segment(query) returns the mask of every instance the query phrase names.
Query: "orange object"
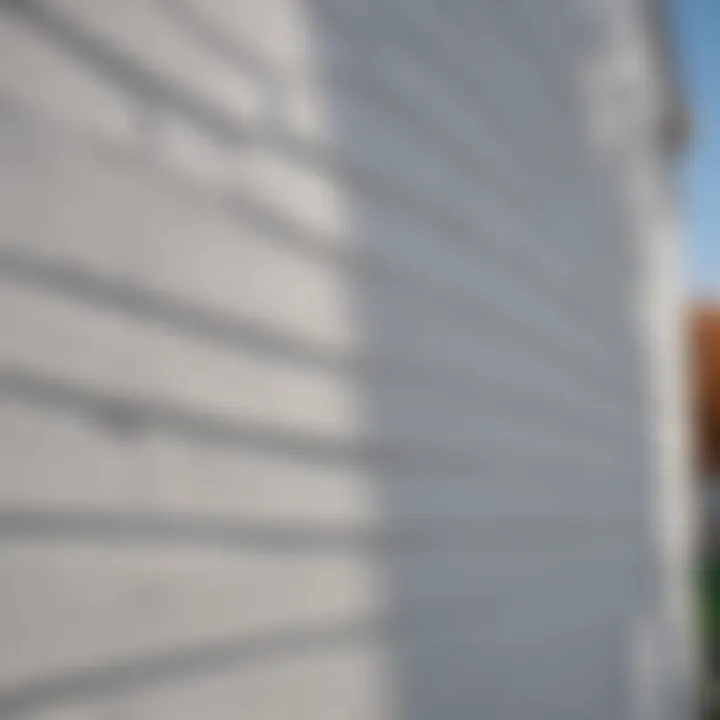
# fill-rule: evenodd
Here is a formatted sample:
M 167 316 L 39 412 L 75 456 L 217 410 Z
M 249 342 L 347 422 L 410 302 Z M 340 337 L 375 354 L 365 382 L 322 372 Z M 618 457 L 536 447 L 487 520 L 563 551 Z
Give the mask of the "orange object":
M 720 476 L 720 303 L 700 303 L 693 308 L 691 316 L 692 370 L 693 407 L 696 469 L 702 477 L 707 479 Z

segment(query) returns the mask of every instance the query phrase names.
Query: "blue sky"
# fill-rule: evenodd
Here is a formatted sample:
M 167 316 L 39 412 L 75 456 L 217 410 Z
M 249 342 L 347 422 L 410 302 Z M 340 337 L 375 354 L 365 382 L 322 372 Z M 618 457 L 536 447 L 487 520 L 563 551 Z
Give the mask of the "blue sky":
M 687 155 L 681 166 L 681 186 L 685 227 L 689 233 L 688 260 L 692 292 L 699 295 L 710 294 L 720 297 L 720 0 L 669 0 L 672 38 L 679 65 L 684 94 L 692 116 L 692 136 Z

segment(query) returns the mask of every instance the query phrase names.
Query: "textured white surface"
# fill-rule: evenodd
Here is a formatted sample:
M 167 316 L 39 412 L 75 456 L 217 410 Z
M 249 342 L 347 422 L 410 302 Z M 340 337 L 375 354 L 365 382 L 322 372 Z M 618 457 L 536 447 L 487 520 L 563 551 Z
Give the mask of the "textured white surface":
M 0 5 L 0 454 L 0 716 L 51 720 L 407 719 L 558 720 L 682 717 L 687 670 L 680 667 L 678 574 L 683 570 L 682 507 L 674 493 L 683 476 L 675 366 L 675 236 L 665 206 L 664 173 L 653 138 L 652 61 L 642 40 L 645 28 L 631 1 L 247 0 L 10 0 Z M 665 664 L 647 660 L 660 646 Z

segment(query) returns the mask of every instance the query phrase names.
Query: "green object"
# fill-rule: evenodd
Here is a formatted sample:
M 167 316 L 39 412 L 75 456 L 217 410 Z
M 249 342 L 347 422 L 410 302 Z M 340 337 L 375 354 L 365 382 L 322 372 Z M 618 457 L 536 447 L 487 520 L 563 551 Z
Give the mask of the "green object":
M 706 651 L 711 657 L 720 658 L 720 558 L 712 558 L 706 560 L 702 565 L 700 571 L 700 585 L 699 592 L 701 632 Z

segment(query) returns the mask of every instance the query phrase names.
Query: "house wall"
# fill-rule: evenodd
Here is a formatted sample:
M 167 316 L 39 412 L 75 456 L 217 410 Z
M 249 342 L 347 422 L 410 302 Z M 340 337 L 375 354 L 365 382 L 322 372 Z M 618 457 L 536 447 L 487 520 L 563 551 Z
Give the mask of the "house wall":
M 644 16 L 632 1 L 503 1 L 200 0 L 11 0 L 0 5 L 0 270 L 2 298 L 0 380 L 0 717 L 96 720 L 453 718 L 586 720 L 687 717 L 691 660 L 683 628 L 684 506 L 677 502 L 684 478 L 677 340 L 676 236 L 664 181 L 669 169 L 654 136 L 659 94 Z

